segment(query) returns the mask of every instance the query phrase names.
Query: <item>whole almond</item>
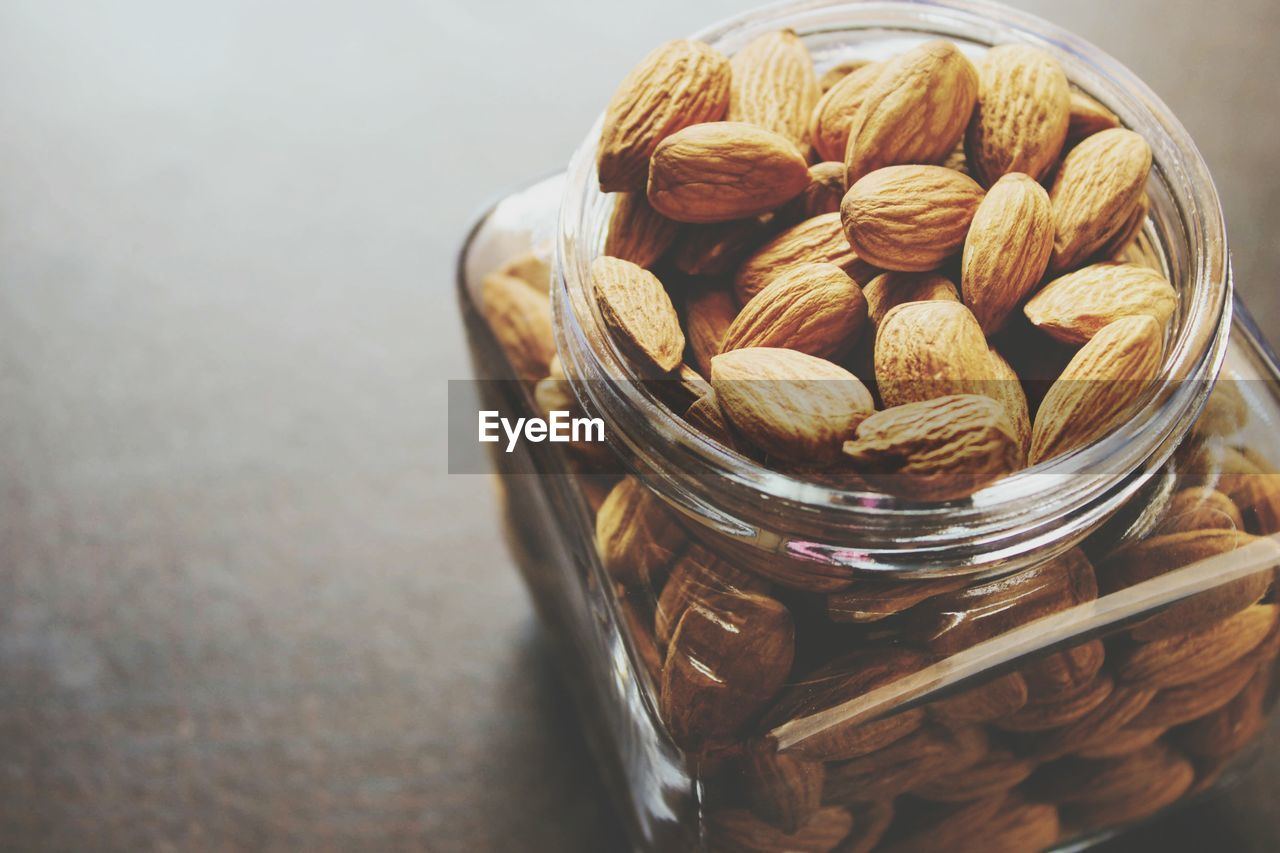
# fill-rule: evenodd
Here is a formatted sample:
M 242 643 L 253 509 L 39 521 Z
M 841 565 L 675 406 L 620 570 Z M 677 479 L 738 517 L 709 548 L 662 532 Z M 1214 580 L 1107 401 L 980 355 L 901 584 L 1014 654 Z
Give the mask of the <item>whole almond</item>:
M 971 222 L 984 195 L 982 188 L 965 174 L 941 166 L 902 165 L 883 168 L 868 173 L 850 187 L 841 204 L 841 220 L 850 246 L 866 262 L 885 269 L 905 271 L 924 271 L 935 269 L 963 246 Z
M 685 413 L 685 420 L 696 429 L 728 449 L 749 455 L 751 449 L 746 447 L 738 440 L 722 410 L 713 389 L 693 403 Z
M 868 314 L 873 326 L 878 327 L 885 315 L 893 308 L 903 303 L 934 300 L 960 303 L 960 297 L 954 284 L 943 275 L 931 272 L 919 273 L 906 273 L 889 271 L 876 276 L 863 287 L 863 294 L 868 304 Z
M 932 801 L 943 802 L 969 802 L 998 795 L 1011 789 L 1026 780 L 1038 765 L 1034 760 L 1018 757 L 1006 749 L 993 749 L 982 760 L 960 772 L 941 776 L 915 789 L 913 795 Z
M 978 65 L 978 98 L 966 135 L 967 161 L 974 177 L 984 185 L 992 186 L 1001 176 L 1011 173 L 1023 173 L 1038 181 L 1056 160 L 1065 140 L 1070 114 L 1068 81 L 1057 60 L 1041 49 L 1027 45 L 1010 44 L 991 48 Z
M 1106 702 L 1116 687 L 1114 681 L 1110 676 L 1102 675 L 1083 687 L 1078 693 L 1049 702 L 1029 702 L 1016 712 L 992 722 L 995 728 L 1014 733 L 1036 733 L 1045 732 L 1069 725 L 1085 718 Z
M 1147 581 L 1196 562 L 1248 546 L 1264 547 L 1264 540 L 1233 529 L 1202 529 L 1153 536 L 1123 547 L 1108 557 L 1102 565 L 1103 590 L 1108 593 Z M 1207 627 L 1261 600 L 1271 586 L 1273 572 L 1268 569 L 1217 586 L 1179 601 L 1133 627 L 1129 632 L 1136 640 L 1145 641 L 1177 635 Z M 1280 566 L 1280 547 L 1276 547 L 1276 563 Z
M 1020 671 L 1028 685 L 1029 697 L 1039 704 L 1047 704 L 1079 693 L 1094 680 L 1105 661 L 1105 647 L 1101 640 L 1094 639 L 1045 655 L 1038 656 L 1020 666 Z
M 727 117 L 728 121 L 747 122 L 787 137 L 798 147 L 804 147 L 808 119 L 820 94 L 812 61 L 805 45 L 793 30 L 785 29 L 763 35 L 751 41 L 731 57 L 730 100 Z
M 847 182 L 851 185 L 872 171 L 886 166 L 942 162 L 962 137 L 974 107 L 978 87 L 977 74 L 971 62 L 949 41 L 934 39 L 885 62 L 862 102 L 850 126 L 845 155 Z
M 809 184 L 808 163 L 795 144 L 780 134 L 747 123 L 726 121 L 693 125 L 664 138 L 651 157 L 648 187 L 648 201 L 658 213 L 679 222 L 696 223 L 722 222 L 753 216 L 774 209 L 800 194 Z
M 828 766 L 826 785 L 827 796 L 836 801 L 852 798 L 868 799 L 905 793 L 943 774 L 961 771 L 979 761 L 988 752 L 989 740 L 983 728 L 976 726 L 951 727 L 927 722 L 914 732 L 875 752 L 844 762 Z
M 719 287 L 708 287 L 694 294 L 689 300 L 686 308 L 685 331 L 697 370 L 707 376 L 710 372 L 710 360 L 722 350 L 725 334 L 737 316 L 738 308 L 731 293 L 726 289 Z
M 1275 625 L 1278 604 L 1256 604 L 1204 629 L 1164 638 L 1136 646 L 1118 658 L 1116 672 L 1126 682 L 1162 687 L 1174 687 L 1206 678 L 1236 662 L 1259 645 Z
M 712 359 L 711 380 L 726 416 L 747 439 L 772 455 L 798 462 L 831 462 L 838 458 L 843 441 L 852 435 L 858 424 L 874 411 L 874 402 L 864 385 L 851 373 L 825 360 L 792 350 L 773 348 L 748 348 L 726 352 Z
M 609 493 L 596 516 L 596 546 L 605 570 L 615 579 L 627 584 L 648 585 L 662 574 L 687 542 L 687 538 L 675 520 L 670 509 L 637 478 L 629 476 L 620 480 Z
M 549 293 L 550 287 L 551 266 L 548 255 L 550 250 L 535 249 L 535 250 L 518 255 L 505 262 L 498 268 L 497 272 L 524 280 L 542 293 Z
M 962 255 L 961 290 L 965 304 L 969 307 L 988 337 L 998 331 L 1010 313 L 1039 282 L 1046 269 L 1053 246 L 1054 226 L 1048 195 L 1040 185 L 1025 174 L 1012 172 L 997 179 L 977 208 L 966 236 Z
M 1090 136 L 1069 152 L 1062 162 L 1049 194 L 1055 223 L 1054 251 L 1050 261 L 1050 271 L 1064 272 L 1080 265 L 1125 227 L 1142 195 L 1152 163 L 1152 153 L 1149 145 L 1140 135 L 1125 129 L 1109 129 Z
M 869 268 L 851 248 L 843 231 L 840 213 L 830 213 L 813 217 L 787 229 L 761 247 L 744 262 L 735 275 L 734 290 L 739 303 L 744 304 L 776 277 L 790 267 L 808 263 L 831 263 L 842 268 L 860 284 L 872 277 Z
M 1158 741 L 1168 729 L 1161 727 L 1137 728 L 1130 724 L 1105 738 L 1093 738 L 1089 743 L 1080 745 L 1072 754 L 1078 758 L 1095 759 L 1116 758 L 1142 749 Z
M 781 347 L 828 359 L 837 358 L 850 350 L 866 324 L 867 312 L 866 300 L 857 284 L 837 266 L 823 263 L 795 266 L 783 272 L 749 301 L 738 314 L 724 335 L 722 351 L 754 347 Z
M 1045 765 L 1029 784 L 1029 788 L 1037 797 L 1059 803 L 1086 803 L 1101 802 L 1134 794 L 1143 790 L 1150 780 L 1171 771 L 1186 759 L 1164 744 L 1158 743 L 1121 758 L 1100 761 L 1071 758 Z
M 966 837 L 949 849 L 955 853 L 1021 853 L 1025 851 L 1050 849 L 1060 837 L 1060 818 L 1057 809 L 1051 804 L 1023 801 L 1011 797 L 1009 803 L 984 824 L 981 830 Z
M 824 806 L 816 811 L 805 825 L 790 834 L 773 826 L 745 809 L 726 809 L 709 813 L 706 819 L 712 849 L 729 853 L 773 853 L 784 850 L 796 853 L 832 853 L 853 828 L 853 819 L 845 808 L 838 806 Z
M 673 243 L 679 231 L 679 225 L 654 211 L 643 192 L 618 194 L 611 218 L 603 254 L 632 262 L 641 267 L 650 268 L 663 256 Z
M 1128 773 L 1128 778 L 1132 779 L 1133 788 L 1121 794 L 1094 797 L 1086 801 L 1071 804 L 1063 808 L 1063 817 L 1077 826 L 1098 829 L 1140 820 L 1175 802 L 1187 792 L 1195 778 L 1195 769 L 1186 758 L 1175 754 L 1163 765 L 1149 767 L 1144 764 Z M 1142 751 L 1120 760 L 1133 760 L 1134 756 L 1142 755 Z
M 841 165 L 841 180 L 845 177 L 844 161 L 847 145 L 850 125 L 856 116 L 867 93 L 876 80 L 882 68 L 882 63 L 868 63 L 846 75 L 825 92 L 814 108 L 808 126 L 810 140 L 818 154 L 826 160 L 839 161 Z
M 848 75 L 861 68 L 873 63 L 872 60 L 861 58 L 853 58 L 838 63 L 825 71 L 819 78 L 819 89 L 824 93 L 828 91 Z
M 662 672 L 660 707 L 675 742 L 688 749 L 699 749 L 708 743 L 734 736 L 785 682 L 794 654 L 794 629 L 789 610 L 773 599 L 757 593 L 720 594 L 711 601 L 692 602 L 681 616 L 670 641 Z
M 480 289 L 479 308 L 504 352 L 516 377 L 529 382 L 535 382 L 547 376 L 549 364 L 555 355 L 555 346 L 549 296 L 522 279 L 500 273 L 491 273 L 482 280 Z
M 809 167 L 810 182 L 804 191 L 785 206 L 779 212 L 780 217 L 788 222 L 800 222 L 819 215 L 838 212 L 846 189 L 843 164 L 838 162 L 820 162 Z
M 691 543 L 674 561 L 656 604 L 654 619 L 655 638 L 663 647 L 670 641 L 672 632 L 688 607 L 695 603 L 714 604 L 718 596 L 767 591 L 768 584 L 758 576 L 739 570 L 698 543 Z
M 1153 317 L 1162 328 L 1167 325 L 1178 304 L 1177 294 L 1164 276 L 1154 270 L 1129 264 L 1107 262 L 1091 265 L 1059 277 L 1045 285 L 1025 306 L 1024 313 L 1031 323 L 1058 340 L 1073 344 L 1083 344 L 1104 327 L 1123 317 L 1142 314 Z
M 605 324 L 622 350 L 642 365 L 663 372 L 673 370 L 681 363 L 685 341 L 676 311 L 662 283 L 650 272 L 628 261 L 601 255 L 592 262 L 591 273 L 595 298 Z
M 1103 702 L 1084 715 L 1062 727 L 1041 733 L 1034 742 L 1034 755 L 1043 760 L 1057 758 L 1070 754 L 1095 743 L 1105 743 L 1139 715 L 1156 695 L 1156 689 L 1139 686 L 1127 686 L 1121 685 L 1113 689 Z
M 1098 250 L 1098 255 L 1103 258 L 1120 262 L 1131 262 L 1158 271 L 1162 270 L 1158 258 L 1140 260 L 1136 259 L 1130 260 L 1131 255 L 1146 251 L 1145 246 L 1141 245 L 1142 231 L 1150 211 L 1150 199 L 1145 190 L 1123 226 L 1115 232 L 1111 239 Z
M 952 696 L 933 701 L 927 707 L 930 715 L 937 719 L 952 723 L 981 723 L 999 719 L 1019 711 L 1026 703 L 1029 695 L 1026 681 L 1019 672 L 1009 672 Z
M 1065 148 L 1073 147 L 1087 137 L 1104 130 L 1119 127 L 1120 123 L 1116 115 L 1090 96 L 1078 91 L 1071 91 L 1069 98 L 1069 120 Z
M 849 589 L 829 594 L 826 599 L 826 617 L 833 622 L 874 622 L 903 611 L 933 596 L 957 590 L 967 585 L 967 580 L 962 577 L 898 581 L 873 579 L 859 579 Z
M 941 300 L 900 304 L 882 317 L 877 327 L 875 346 L 875 369 L 881 397 L 887 408 L 953 394 L 981 394 L 989 390 L 993 372 L 993 365 L 986 340 L 972 313 L 963 304 Z
M 792 754 L 779 753 L 774 742 L 768 738 L 748 744 L 742 759 L 742 787 L 745 798 L 757 815 L 784 832 L 793 833 L 805 825 L 821 805 L 824 776 L 824 765 Z
M 1117 319 L 1099 331 L 1080 349 L 1045 395 L 1034 420 L 1029 463 L 1034 464 L 1082 446 L 1106 433 L 1125 418 L 1159 370 L 1162 350 L 1162 327 L 1147 314 Z
M 745 258 L 777 231 L 778 218 L 773 212 L 754 217 L 717 223 L 684 226 L 672 251 L 671 260 L 676 269 L 688 275 L 701 276 L 716 276 L 734 272 Z
M 853 468 L 876 487 L 891 494 L 917 500 L 945 501 L 963 497 L 1018 468 L 1021 456 L 1013 429 L 1000 403 L 982 395 L 951 395 L 893 407 L 870 416 L 857 427 L 856 439 L 844 443 L 844 453 Z
M 1244 689 L 1222 708 L 1183 727 L 1175 734 L 1178 745 L 1191 755 L 1200 758 L 1224 758 L 1232 755 L 1247 746 L 1264 728 L 1267 720 L 1265 704 L 1271 677 L 1270 671 L 1263 669 L 1255 675 Z
M 1247 656 L 1230 666 L 1213 671 L 1194 681 L 1160 690 L 1143 711 L 1127 728 L 1136 730 L 1151 729 L 1162 730 L 1187 723 L 1219 710 L 1235 698 L 1250 682 L 1257 672 L 1258 664 Z
M 677 40 L 663 44 L 648 55 L 624 78 L 606 108 L 597 157 L 598 173 L 601 191 L 644 191 L 648 176 L 649 158 L 664 138 L 687 126 L 721 119 L 729 107 L 731 70 L 728 60 L 704 43 L 686 40 Z
M 993 348 L 988 351 L 991 364 L 990 381 L 984 385 L 984 393 L 1001 404 L 1004 408 L 1016 436 L 1020 453 L 1021 463 L 1025 463 L 1026 456 L 1030 446 L 1031 426 L 1028 400 L 1020 377 L 1006 359 Z
M 771 729 L 793 720 L 829 709 L 923 669 L 927 661 L 921 653 L 902 647 L 891 647 L 877 650 L 866 649 L 838 656 L 805 676 L 784 690 L 773 707 L 766 713 L 762 728 Z M 923 709 L 915 708 L 865 722 L 846 722 L 833 724 L 789 747 L 787 752 L 812 760 L 829 761 L 849 759 L 873 753 L 911 734 L 921 726 L 925 716 Z
M 1244 531 L 1245 525 L 1240 510 L 1230 497 L 1210 487 L 1197 486 L 1183 489 L 1173 495 L 1169 502 L 1159 526 L 1154 530 L 1156 534 L 1190 531 L 1215 530 Z

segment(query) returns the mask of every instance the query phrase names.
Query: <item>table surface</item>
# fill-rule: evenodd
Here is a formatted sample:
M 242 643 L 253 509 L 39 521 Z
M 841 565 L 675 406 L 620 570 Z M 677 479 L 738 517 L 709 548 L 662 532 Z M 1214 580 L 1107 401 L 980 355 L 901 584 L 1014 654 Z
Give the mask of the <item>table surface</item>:
M 491 3 L 319 0 L 315 3 L 7 0 L 0 12 L 0 488 L 0 839 L 26 850 L 250 848 L 607 851 L 622 843 L 530 607 L 499 538 L 487 477 L 445 475 L 445 380 L 469 375 L 451 291 L 453 254 L 474 212 L 519 180 L 558 168 L 626 68 L 658 41 L 691 31 L 746 4 L 652 0 L 643 9 L 590 2 Z M 1277 169 L 1280 6 L 1271 1 L 1095 3 L 1031 4 L 1111 51 L 1151 82 L 1198 139 L 1224 197 L 1240 288 L 1268 328 L 1280 321 Z M 1119 849 L 1278 849 L 1276 754 L 1231 795 L 1123 841 Z

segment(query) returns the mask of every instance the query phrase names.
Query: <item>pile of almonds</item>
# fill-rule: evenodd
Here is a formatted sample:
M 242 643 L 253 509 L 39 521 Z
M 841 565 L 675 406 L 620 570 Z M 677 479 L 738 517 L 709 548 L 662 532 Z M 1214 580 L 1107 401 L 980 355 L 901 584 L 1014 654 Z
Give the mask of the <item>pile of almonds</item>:
M 603 255 L 591 266 L 592 285 L 602 318 L 619 347 L 643 377 L 676 377 L 699 398 L 684 403 L 686 419 L 718 441 L 776 469 L 841 476 L 849 483 L 916 499 L 946 500 L 965 496 L 999 477 L 1087 444 L 1125 420 L 1159 370 L 1166 330 L 1178 306 L 1178 295 L 1152 263 L 1125 262 L 1144 221 L 1151 148 L 1100 105 L 1071 88 L 1057 60 L 1035 46 L 1005 45 L 988 50 L 976 67 L 954 44 L 940 39 L 828 79 L 824 94 L 803 42 L 790 30 L 761 35 L 728 60 L 703 43 L 675 40 L 653 51 L 625 78 L 606 110 L 597 162 L 600 187 L 617 195 Z
M 600 187 L 617 194 L 603 255 L 592 263 L 592 288 L 604 326 L 642 379 L 676 379 L 662 395 L 696 428 L 757 463 L 922 500 L 958 499 L 1011 472 L 1094 441 L 1129 415 L 1160 367 L 1165 335 L 1179 304 L 1142 232 L 1150 148 L 1103 107 L 1070 87 L 1054 57 L 1021 44 L 991 48 L 976 66 L 950 43 L 935 40 L 884 62 L 847 62 L 818 78 L 801 40 L 787 31 L 761 36 L 729 60 L 699 42 L 675 41 L 650 54 L 623 82 L 608 109 L 598 155 Z M 637 477 L 618 477 L 599 445 L 573 448 L 602 566 L 613 586 L 626 637 L 665 729 L 701 782 L 700 823 L 712 849 L 731 851 L 1034 851 L 1145 817 L 1213 785 L 1233 757 L 1264 729 L 1280 642 L 1275 566 L 1280 560 L 1280 474 L 1247 438 L 1247 406 L 1226 378 L 1168 470 L 1079 547 L 998 579 L 873 579 L 834 566 L 748 547 L 678 515 Z M 836 723 L 782 748 L 776 733 L 1015 629 L 1217 555 L 1274 548 L 1270 567 L 1178 602 L 1109 636 L 1077 641 L 914 707 Z M 527 255 L 485 277 L 477 304 L 537 410 L 576 407 L 553 346 L 546 263 Z

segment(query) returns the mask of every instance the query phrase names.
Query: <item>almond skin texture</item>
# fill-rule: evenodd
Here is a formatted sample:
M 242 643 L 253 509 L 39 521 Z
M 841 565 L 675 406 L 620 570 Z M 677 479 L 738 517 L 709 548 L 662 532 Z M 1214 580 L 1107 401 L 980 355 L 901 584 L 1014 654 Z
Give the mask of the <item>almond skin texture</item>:
M 1162 352 L 1162 327 L 1146 314 L 1117 320 L 1104 328 L 1080 349 L 1048 391 L 1038 410 L 1033 427 L 1029 463 L 1034 464 L 1082 446 L 1107 433 L 1123 419 L 1160 368 Z
M 691 297 L 686 306 L 685 326 L 687 338 L 696 368 L 705 376 L 710 374 L 711 359 L 722 351 L 725 334 L 735 319 L 738 309 L 731 294 L 727 289 L 714 287 L 703 290 Z
M 1023 461 L 1030 447 L 1031 425 L 1028 400 L 1020 379 L 1015 370 L 999 352 L 993 348 L 988 351 L 991 364 L 990 381 L 983 386 L 983 393 L 1002 404 L 1013 428 Z
M 1073 147 L 1087 137 L 1103 130 L 1120 127 L 1120 123 L 1117 116 L 1090 96 L 1078 91 L 1071 91 L 1069 98 L 1069 118 L 1067 136 L 1065 147 Z
M 513 371 L 519 379 L 531 382 L 539 381 L 547 376 L 550 363 L 556 354 L 552 326 L 550 301 L 547 294 L 520 278 L 500 273 L 492 273 L 484 278 L 481 284 L 479 304 L 480 310 L 506 354 Z
M 647 268 L 651 267 L 663 256 L 673 243 L 679 231 L 679 224 L 653 211 L 644 193 L 620 193 L 616 199 L 603 254 L 632 262 L 638 266 Z
M 837 162 L 822 162 L 809 167 L 810 182 L 804 191 L 778 212 L 783 221 L 791 223 L 799 222 L 820 215 L 838 212 L 846 189 L 844 182 L 844 165 Z
M 660 46 L 643 59 L 622 81 L 606 109 L 597 156 L 598 176 L 603 192 L 643 191 L 646 185 L 650 156 L 665 137 L 687 126 L 722 119 L 729 107 L 731 70 L 727 59 L 704 43 L 677 39 Z
M 871 277 L 867 266 L 851 248 L 842 229 L 840 213 L 831 213 L 814 217 L 789 228 L 761 247 L 744 262 L 735 275 L 734 290 L 739 303 L 744 304 L 776 277 L 788 268 L 807 263 L 831 263 L 842 268 L 859 283 Z
M 871 172 L 850 187 L 841 205 L 841 218 L 848 242 L 860 258 L 875 266 L 898 271 L 925 271 L 937 268 L 963 245 L 971 222 L 984 195 L 982 188 L 970 178 L 960 172 L 940 166 L 903 165 L 887 167 Z
M 844 443 L 844 453 L 854 468 L 872 484 L 890 494 L 917 500 L 944 501 L 968 496 L 981 487 L 1019 468 L 1021 456 L 1016 437 L 1001 404 L 982 395 L 954 395 L 890 408 L 869 417 L 858 426 L 856 440 Z
M 630 262 L 601 255 L 592 262 L 591 271 L 594 294 L 605 324 L 622 350 L 641 365 L 663 372 L 671 371 L 681 364 L 685 341 L 677 314 L 663 285 L 653 274 Z
M 809 184 L 808 164 L 796 145 L 780 134 L 741 122 L 713 122 L 690 126 L 664 139 L 653 153 L 649 171 L 648 196 L 651 205 L 659 213 L 678 222 L 697 223 L 723 222 L 753 216 L 774 209 L 800 194 Z
M 882 63 L 868 63 L 844 76 L 823 95 L 814 108 L 809 124 L 809 138 L 818 154 L 826 160 L 840 161 L 844 179 L 844 161 L 850 127 L 871 87 L 875 82 L 882 68 Z
M 820 94 L 813 64 L 806 47 L 793 30 L 785 29 L 755 38 L 731 57 L 730 100 L 727 117 L 729 121 L 750 123 L 785 136 L 798 147 L 804 147 L 808 120 Z
M 855 824 L 847 809 L 837 806 L 825 806 L 816 811 L 805 825 L 790 834 L 767 823 L 746 809 L 727 809 L 710 813 L 706 819 L 712 849 L 729 853 L 772 853 L 783 850 L 795 853 L 831 853 L 847 837 Z
M 878 326 L 875 345 L 875 372 L 882 400 L 888 408 L 952 394 L 986 393 L 993 371 L 986 341 L 971 312 L 959 303 L 934 300 L 899 305 L 884 316 Z
M 865 285 L 863 292 L 868 304 L 868 313 L 873 325 L 878 326 L 886 314 L 893 308 L 903 303 L 934 300 L 960 303 L 960 297 L 954 284 L 944 276 L 936 273 L 917 273 L 887 272 L 877 276 Z
M 596 515 L 596 545 L 602 564 L 611 577 L 626 584 L 647 584 L 666 569 L 685 545 L 687 540 L 668 507 L 635 477 L 628 476 L 619 481 L 605 499 Z
M 1148 268 L 1130 264 L 1102 263 L 1088 266 L 1055 279 L 1041 289 L 1025 306 L 1024 313 L 1031 323 L 1056 339 L 1071 344 L 1083 344 L 1104 327 L 1122 317 L 1138 315 L 1152 316 L 1162 328 L 1167 325 L 1178 304 L 1177 294 L 1162 274 Z
M 858 424 L 875 410 L 870 393 L 854 375 L 825 360 L 792 350 L 772 348 L 747 348 L 724 353 L 712 359 L 711 381 L 724 412 L 740 433 L 767 453 L 795 462 L 831 462 L 838 458 L 843 441 L 852 436 Z
M 978 66 L 978 99 L 966 136 L 966 159 L 972 175 L 986 187 L 1008 173 L 1023 173 L 1038 181 L 1056 160 L 1065 140 L 1070 114 L 1068 81 L 1060 65 L 1050 54 L 1032 46 L 1010 44 L 991 48 Z
M 990 336 L 1001 328 L 1009 314 L 1039 282 L 1047 267 L 1053 246 L 1054 226 L 1048 195 L 1041 185 L 1026 175 L 1016 172 L 1005 175 L 996 181 L 977 208 L 965 240 L 962 258 L 961 290 L 965 304 L 969 306 L 986 335 Z
M 1135 647 L 1116 661 L 1116 674 L 1124 681 L 1162 688 L 1188 684 L 1220 674 L 1255 648 L 1267 637 L 1276 623 L 1277 604 L 1256 604 L 1201 630 L 1159 639 Z
M 1054 251 L 1049 265 L 1052 272 L 1063 272 L 1079 266 L 1124 228 L 1140 200 L 1152 163 L 1152 152 L 1146 141 L 1136 133 L 1125 129 L 1111 129 L 1094 134 L 1079 144 L 1063 159 L 1050 193 L 1055 225 Z
M 978 76 L 971 62 L 949 41 L 934 39 L 886 62 L 864 98 L 850 126 L 845 155 L 847 182 L 851 185 L 870 172 L 885 166 L 915 163 L 942 163 L 963 135 L 973 110 L 978 90 Z
M 773 212 L 761 216 L 710 224 L 684 226 L 670 257 L 677 270 L 688 275 L 715 276 L 731 273 L 739 267 L 745 258 L 779 229 L 778 218 Z
M 788 833 L 794 832 L 804 825 L 820 807 L 824 778 L 824 765 L 798 756 L 778 753 L 771 739 L 749 745 L 742 760 L 742 786 L 745 798 L 758 815 L 774 826 Z
M 795 267 L 781 274 L 747 303 L 726 332 L 722 347 L 723 351 L 753 347 L 781 347 L 828 359 L 836 358 L 847 352 L 857 340 L 867 320 L 867 304 L 860 288 L 843 270 L 831 264 L 811 264 Z

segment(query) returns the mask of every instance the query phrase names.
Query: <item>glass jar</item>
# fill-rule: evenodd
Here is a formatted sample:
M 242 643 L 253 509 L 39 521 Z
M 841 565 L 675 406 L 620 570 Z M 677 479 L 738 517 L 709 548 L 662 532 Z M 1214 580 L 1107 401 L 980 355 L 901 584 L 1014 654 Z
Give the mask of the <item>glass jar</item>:
M 510 544 L 544 617 L 555 628 L 587 732 L 637 848 L 783 850 L 1045 849 L 1100 838 L 1209 790 L 1247 755 L 1274 699 L 1271 676 L 1280 641 L 1275 575 L 1280 499 L 1273 435 L 1280 418 L 1275 359 L 1238 301 L 1233 303 L 1223 219 L 1209 174 L 1186 133 L 1154 94 L 1113 59 L 1042 21 L 991 3 L 794 3 L 744 15 L 696 36 L 729 55 L 756 36 L 788 26 L 803 38 L 820 70 L 850 58 L 880 58 L 941 35 L 976 56 L 993 43 L 1028 42 L 1055 53 L 1073 84 L 1112 110 L 1154 149 L 1147 220 L 1126 253 L 1163 271 L 1181 296 L 1160 379 L 1134 417 L 1098 442 L 996 482 L 962 501 L 912 502 L 773 471 L 711 439 L 683 417 L 697 381 L 639 376 L 606 335 L 590 296 L 589 262 L 601 253 L 614 199 L 598 191 L 594 169 L 598 121 L 567 170 L 503 200 L 481 220 L 462 251 L 460 297 L 484 408 L 534 415 L 556 399 L 604 420 L 611 455 L 586 445 L 523 444 L 494 454 Z M 549 292 L 529 304 L 550 307 L 559 366 L 531 373 L 515 363 L 486 322 L 481 282 L 495 268 L 538 280 L 538 262 L 510 260 L 530 251 L 550 265 Z

